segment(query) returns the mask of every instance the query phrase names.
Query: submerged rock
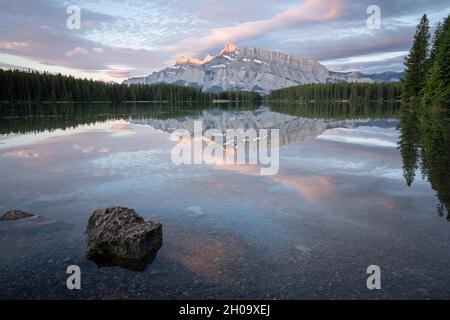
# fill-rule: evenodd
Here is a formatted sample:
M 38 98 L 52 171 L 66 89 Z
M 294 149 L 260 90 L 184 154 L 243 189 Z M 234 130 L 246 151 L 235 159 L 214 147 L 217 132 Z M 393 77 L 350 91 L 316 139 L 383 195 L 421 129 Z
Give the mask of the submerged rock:
M 120 266 L 129 269 L 139 271 L 143 271 L 149 263 L 153 261 L 158 251 L 162 245 L 162 224 L 146 221 L 132 209 L 120 207 L 113 207 L 95 211 L 90 218 L 86 231 L 87 235 L 86 252 L 87 259 L 94 261 L 99 267 L 108 266 Z
M 191 206 L 187 208 L 186 207 L 186 211 L 191 215 L 189 216 L 196 217 L 201 217 L 205 215 L 205 213 L 203 209 L 201 207 L 197 206 Z
M 296 244 L 295 249 L 301 252 L 302 253 L 310 253 L 311 251 L 311 249 L 307 247 L 301 245 L 297 245 Z
M 0 218 L 0 220 L 16 220 L 25 218 L 34 217 L 35 215 L 24 211 L 18 210 L 10 210 L 3 214 Z

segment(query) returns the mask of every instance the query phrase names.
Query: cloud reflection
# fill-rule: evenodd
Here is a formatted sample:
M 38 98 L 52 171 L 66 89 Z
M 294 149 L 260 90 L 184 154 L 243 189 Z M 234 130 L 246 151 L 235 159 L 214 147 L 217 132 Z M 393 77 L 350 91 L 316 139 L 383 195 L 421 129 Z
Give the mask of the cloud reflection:
M 38 156 L 38 154 L 28 151 L 24 150 L 20 150 L 18 151 L 14 151 L 3 153 L 2 156 L 9 157 L 28 158 L 37 158 Z

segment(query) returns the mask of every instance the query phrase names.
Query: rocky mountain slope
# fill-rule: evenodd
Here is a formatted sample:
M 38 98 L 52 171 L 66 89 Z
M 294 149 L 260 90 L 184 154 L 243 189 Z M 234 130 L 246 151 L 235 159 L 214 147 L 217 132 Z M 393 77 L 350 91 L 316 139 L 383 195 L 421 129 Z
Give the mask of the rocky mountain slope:
M 151 74 L 145 77 L 138 77 L 127 79 L 124 83 L 133 84 L 172 83 L 199 87 L 206 91 L 217 92 L 228 90 L 240 90 L 255 91 L 264 94 L 268 93 L 272 90 L 302 84 L 336 82 L 386 82 L 397 81 L 402 74 L 392 73 L 383 77 L 383 74 L 367 75 L 356 72 L 346 73 L 332 72 L 315 60 L 298 57 L 279 52 L 255 48 L 247 48 L 239 49 L 233 44 L 228 44 L 217 56 L 208 55 L 202 60 L 191 57 L 180 57 L 174 66 Z

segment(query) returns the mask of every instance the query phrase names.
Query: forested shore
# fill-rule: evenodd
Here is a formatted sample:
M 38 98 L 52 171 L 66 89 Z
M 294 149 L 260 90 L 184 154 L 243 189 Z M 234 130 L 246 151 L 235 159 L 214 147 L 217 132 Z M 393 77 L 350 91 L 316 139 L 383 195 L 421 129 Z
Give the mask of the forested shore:
M 0 69 L 0 102 L 7 102 L 101 102 L 110 102 L 114 103 L 133 102 L 211 102 L 215 100 L 242 101 L 251 101 L 256 102 L 261 100 L 259 93 L 243 91 L 214 93 L 205 92 L 196 87 L 162 83 L 149 85 L 137 84 L 129 85 L 82 79 L 64 75 L 12 69 L 4 70 Z
M 0 70 L 0 102 L 110 102 L 114 103 L 133 102 L 160 102 L 164 101 L 171 102 L 195 101 L 199 102 L 226 101 L 244 101 L 261 102 L 263 98 L 259 93 L 243 91 L 226 91 L 218 93 L 205 92 L 195 87 L 164 83 L 147 85 L 135 84 L 131 85 L 108 83 L 58 74 L 43 73 L 34 71 L 10 70 Z M 350 101 L 354 102 L 395 101 L 400 100 L 402 85 L 398 83 L 387 84 L 383 83 L 329 83 L 325 84 L 309 84 L 285 88 L 273 91 L 264 97 L 264 101 L 315 102 L 335 102 Z
M 398 82 L 396 83 L 337 83 L 315 84 L 308 84 L 290 87 L 272 91 L 265 99 L 269 101 L 311 102 L 345 102 L 347 101 L 367 103 L 377 101 L 400 101 L 402 85 Z

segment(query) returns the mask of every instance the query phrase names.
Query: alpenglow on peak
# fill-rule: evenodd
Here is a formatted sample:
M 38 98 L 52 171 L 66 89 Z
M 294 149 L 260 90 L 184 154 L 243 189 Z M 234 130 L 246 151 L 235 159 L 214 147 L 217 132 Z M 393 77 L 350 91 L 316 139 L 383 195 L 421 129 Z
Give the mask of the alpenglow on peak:
M 227 44 L 225 48 L 220 52 L 220 55 L 228 54 L 229 53 L 233 53 L 237 51 L 238 51 L 238 47 L 234 44 L 232 43 L 228 43 L 230 44 Z
M 206 57 L 202 60 L 201 60 L 195 57 L 193 57 L 187 56 L 189 57 L 182 56 L 178 57 L 176 61 L 176 65 L 185 64 L 192 64 L 201 65 L 208 62 L 215 57 L 209 55 L 209 54 L 205 56 Z
M 203 60 L 198 59 L 200 58 L 188 56 L 187 57 L 183 56 L 178 57 L 176 61 L 177 66 L 178 65 L 183 64 L 189 64 L 202 65 L 209 62 L 218 56 L 213 56 L 209 54 L 207 54 L 204 58 Z M 230 54 L 235 52 L 239 50 L 235 44 L 230 43 L 226 45 L 224 49 L 220 52 L 220 55 Z

